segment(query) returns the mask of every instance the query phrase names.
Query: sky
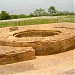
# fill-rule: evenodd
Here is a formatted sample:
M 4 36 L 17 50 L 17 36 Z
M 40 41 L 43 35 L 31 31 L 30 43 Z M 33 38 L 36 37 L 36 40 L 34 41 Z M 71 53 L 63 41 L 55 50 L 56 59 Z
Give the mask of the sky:
M 75 0 L 0 0 L 0 13 L 2 11 L 6 11 L 10 13 L 11 14 L 27 14 L 31 13 L 36 9 L 42 8 L 46 10 L 47 11 L 50 6 L 55 6 L 55 8 L 59 11 L 75 11 L 74 8 L 74 6 Z

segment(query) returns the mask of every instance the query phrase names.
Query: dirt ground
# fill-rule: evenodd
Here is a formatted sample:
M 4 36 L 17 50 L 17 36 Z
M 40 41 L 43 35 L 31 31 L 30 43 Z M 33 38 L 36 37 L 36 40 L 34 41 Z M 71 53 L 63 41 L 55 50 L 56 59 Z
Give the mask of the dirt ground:
M 37 56 L 35 60 L 24 61 L 22 62 L 12 64 L 0 66 L 0 74 L 2 75 L 74 75 L 75 73 L 75 65 L 74 61 L 75 59 L 75 55 L 74 57 L 75 50 L 73 50 L 63 53 L 54 55 L 44 56 Z M 71 70 L 71 74 L 70 72 Z M 68 73 L 69 71 L 69 74 Z
M 40 56 L 36 56 L 36 59 L 25 61 L 20 62 L 11 64 L 3 65 L 0 66 L 0 75 L 75 75 L 75 49 L 65 52 L 57 54 L 51 55 Z M 63 27 L 67 28 L 72 29 L 74 30 L 75 28 L 75 24 L 73 23 L 69 23 L 65 22 L 67 23 L 61 23 L 47 24 L 38 25 L 24 26 L 26 27 L 21 26 L 20 25 L 19 30 L 34 29 L 48 29 L 52 27 L 59 27 L 63 28 Z M 8 34 L 10 30 L 9 31 L 9 27 L 5 28 L 0 28 L 0 38 L 2 38 L 2 39 Z

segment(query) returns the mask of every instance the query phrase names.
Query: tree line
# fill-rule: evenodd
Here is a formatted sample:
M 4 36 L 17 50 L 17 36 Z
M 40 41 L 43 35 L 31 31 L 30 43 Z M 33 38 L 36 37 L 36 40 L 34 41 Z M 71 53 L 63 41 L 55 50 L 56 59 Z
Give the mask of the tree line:
M 15 14 L 11 14 L 11 15 L 5 11 L 1 11 L 0 16 L 0 20 L 14 19 L 21 18 L 35 17 L 42 16 L 56 16 L 69 15 L 75 15 L 75 13 L 74 12 L 64 11 L 57 11 L 55 7 L 53 6 L 51 6 L 49 7 L 47 12 L 43 9 L 41 8 L 37 9 L 28 15 L 22 14 L 17 15 Z

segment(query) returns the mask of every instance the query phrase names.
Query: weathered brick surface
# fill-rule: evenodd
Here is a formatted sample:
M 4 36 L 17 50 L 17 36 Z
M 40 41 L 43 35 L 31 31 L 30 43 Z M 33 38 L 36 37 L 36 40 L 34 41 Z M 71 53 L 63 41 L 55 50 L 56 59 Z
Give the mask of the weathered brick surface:
M 8 64 L 22 61 L 26 60 L 30 60 L 35 58 L 35 50 L 33 48 L 29 47 L 14 47 L 4 46 L 0 46 L 0 65 L 4 64 Z
M 18 27 L 11 27 L 9 28 L 10 32 L 18 30 Z
M 6 39 L 4 40 L 0 40 L 0 45 L 5 46 L 9 46 L 13 47 L 11 46 L 18 47 L 32 47 L 35 51 L 35 55 L 46 55 L 59 53 L 70 50 L 74 48 L 75 48 L 75 34 L 74 33 L 70 33 L 69 31 L 69 33 L 65 32 L 64 34 L 62 33 L 61 33 L 58 35 L 51 37 L 52 36 L 42 38 L 44 37 L 41 37 L 41 39 L 38 37 L 34 37 L 36 38 L 32 37 L 28 38 L 30 37 L 19 38 L 15 38 L 14 36 L 10 39 L 9 37 L 6 41 Z M 16 39 L 13 39 L 14 38 Z
M 39 29 L 41 28 L 36 29 L 32 30 L 34 29 L 30 30 L 32 29 L 28 30 L 30 29 L 21 30 L 23 29 L 20 30 L 20 27 L 18 27 L 19 29 L 17 31 L 13 32 L 9 32 L 4 39 L 4 36 L 2 40 L 2 38 L 0 38 L 0 45 L 3 46 L 18 47 L 32 47 L 35 51 L 35 55 L 46 55 L 59 53 L 70 50 L 73 48 L 75 48 L 75 30 L 71 28 L 72 29 L 68 28 L 66 29 L 65 27 L 63 28 L 58 27 L 60 28 L 54 28 L 54 27 L 52 28 L 50 27 L 46 29 L 45 28 Z

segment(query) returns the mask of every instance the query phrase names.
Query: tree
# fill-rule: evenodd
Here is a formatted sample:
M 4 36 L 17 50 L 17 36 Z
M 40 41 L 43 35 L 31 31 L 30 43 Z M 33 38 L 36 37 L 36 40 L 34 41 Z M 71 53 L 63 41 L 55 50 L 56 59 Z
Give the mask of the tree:
M 57 14 L 57 11 L 54 6 L 50 6 L 50 8 L 48 8 L 49 15 L 54 16 L 52 15 Z
M 5 11 L 1 11 L 0 18 L 0 20 L 4 20 L 11 19 L 10 15 L 8 15 L 10 14 Z
M 74 15 L 74 12 L 64 11 L 58 11 L 58 15 L 60 16 L 61 15 Z
M 17 19 L 19 17 L 17 15 L 13 14 L 12 16 L 11 14 L 11 19 Z
M 19 18 L 25 18 L 27 16 L 23 14 L 19 14 L 18 17 Z
M 69 12 L 69 15 L 75 15 L 75 12 Z
M 27 16 L 30 17 L 37 17 L 33 14 L 35 13 L 31 13 Z
M 34 11 L 34 15 L 37 16 L 46 16 L 47 14 L 48 13 L 44 11 L 46 10 L 39 8 L 41 9 L 37 9 Z

